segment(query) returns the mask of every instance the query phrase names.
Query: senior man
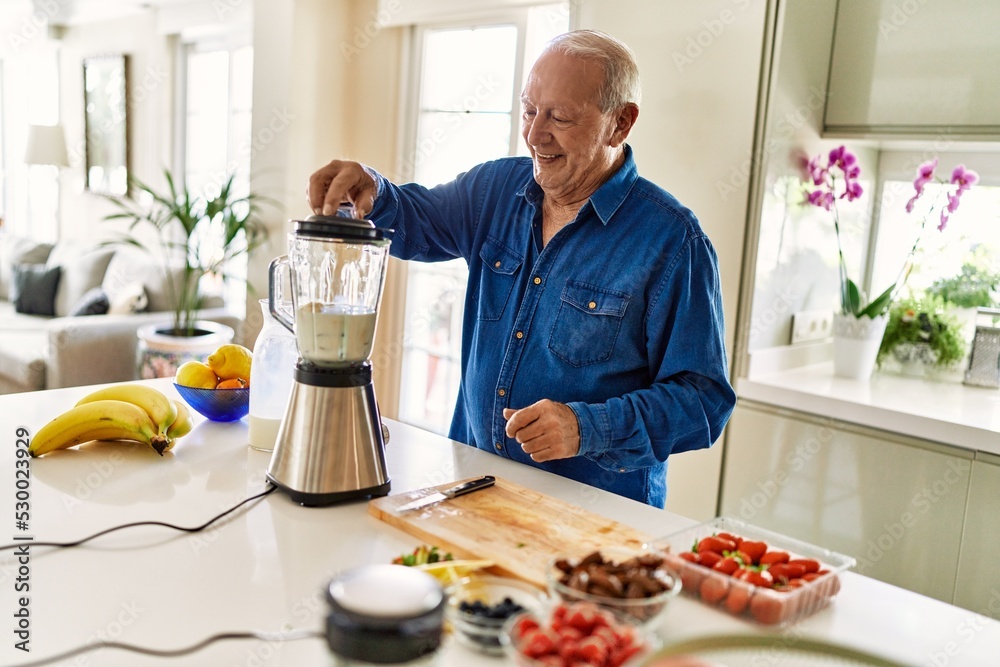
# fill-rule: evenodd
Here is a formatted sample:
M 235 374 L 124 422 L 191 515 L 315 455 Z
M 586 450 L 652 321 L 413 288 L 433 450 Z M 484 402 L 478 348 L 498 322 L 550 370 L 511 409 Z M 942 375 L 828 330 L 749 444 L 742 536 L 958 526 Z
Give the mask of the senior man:
M 349 201 L 381 227 L 396 228 L 391 254 L 403 259 L 437 261 L 463 257 L 469 266 L 462 344 L 462 379 L 449 437 L 488 451 L 662 508 L 666 497 L 666 460 L 670 454 L 708 447 L 718 438 L 736 402 L 727 374 L 722 306 L 716 252 L 693 214 L 666 191 L 638 176 L 631 149 L 625 142 L 638 117 L 639 82 L 637 65 L 628 47 L 604 33 L 582 30 L 553 38 L 532 68 L 522 94 L 522 134 L 532 157 L 503 158 L 476 166 L 453 181 L 430 189 L 414 184 L 398 186 L 357 162 L 333 161 L 312 175 L 308 189 L 309 204 L 316 213 L 332 214 L 341 201 Z

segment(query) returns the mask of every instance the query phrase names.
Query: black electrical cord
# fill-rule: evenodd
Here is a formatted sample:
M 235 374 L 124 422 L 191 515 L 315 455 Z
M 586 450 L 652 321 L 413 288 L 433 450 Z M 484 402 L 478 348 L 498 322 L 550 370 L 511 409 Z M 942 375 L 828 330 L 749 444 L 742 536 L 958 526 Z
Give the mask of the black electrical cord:
M 305 639 L 325 637 L 323 633 L 317 631 L 300 629 L 286 632 L 269 633 L 258 631 L 238 631 L 218 633 L 189 646 L 173 649 L 155 649 L 113 641 L 97 641 L 45 658 L 25 663 L 19 663 L 11 667 L 39 667 L 66 660 L 85 653 L 102 649 L 114 649 L 132 652 L 150 656 L 167 658 L 184 656 L 198 651 L 218 641 L 251 639 L 272 642 L 295 641 Z
M 256 495 L 249 497 L 198 526 L 186 527 L 159 521 L 142 521 L 125 524 L 106 529 L 79 540 L 68 542 L 25 541 L 0 546 L 0 551 L 18 549 L 26 547 L 58 547 L 67 548 L 79 546 L 94 539 L 122 529 L 140 526 L 161 526 L 184 532 L 193 533 L 199 532 L 250 502 L 265 497 L 278 488 L 271 484 L 268 489 Z

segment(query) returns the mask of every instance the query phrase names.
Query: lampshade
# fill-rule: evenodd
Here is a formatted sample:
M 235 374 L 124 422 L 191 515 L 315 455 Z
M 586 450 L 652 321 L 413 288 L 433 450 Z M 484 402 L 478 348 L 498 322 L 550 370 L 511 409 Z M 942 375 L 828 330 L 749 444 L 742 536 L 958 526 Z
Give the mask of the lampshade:
M 28 125 L 28 131 L 27 144 L 25 154 L 25 162 L 29 164 L 52 165 L 65 167 L 69 165 L 66 144 L 62 125 L 47 126 L 43 125 Z

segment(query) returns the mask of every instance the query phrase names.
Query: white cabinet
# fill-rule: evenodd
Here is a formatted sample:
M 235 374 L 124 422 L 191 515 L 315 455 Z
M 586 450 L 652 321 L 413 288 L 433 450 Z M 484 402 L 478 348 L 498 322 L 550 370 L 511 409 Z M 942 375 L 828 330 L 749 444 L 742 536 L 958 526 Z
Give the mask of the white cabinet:
M 955 604 L 1000 620 L 1000 566 L 998 562 L 998 548 L 1000 544 L 1000 457 L 980 453 L 972 466 L 972 474 L 963 534 L 954 601 Z
M 964 515 L 972 465 L 972 453 L 891 435 L 877 436 L 845 423 L 741 401 L 730 422 L 724 471 L 721 513 L 858 558 L 856 572 L 949 602 L 953 599 Z
M 882 0 L 839 0 L 824 127 L 829 131 L 892 133 L 908 132 L 923 133 L 949 128 L 969 134 L 997 134 L 1000 130 L 997 101 L 1000 96 L 1000 39 L 996 36 L 1000 19 L 1000 4 L 994 0 L 952 0 L 945 2 Z

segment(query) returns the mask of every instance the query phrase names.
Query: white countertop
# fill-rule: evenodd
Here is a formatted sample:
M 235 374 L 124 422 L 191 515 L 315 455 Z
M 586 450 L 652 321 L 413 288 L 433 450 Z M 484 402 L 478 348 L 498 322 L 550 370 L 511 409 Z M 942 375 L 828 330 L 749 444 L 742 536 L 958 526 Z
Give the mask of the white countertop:
M 369 516 L 364 502 L 324 508 L 302 508 L 278 493 L 204 533 L 189 535 L 150 526 L 111 534 L 79 549 L 34 548 L 30 560 L 31 653 L 14 650 L 15 583 L 19 565 L 13 553 L 0 551 L 0 664 L 17 665 L 77 646 L 99 636 L 161 649 L 186 646 L 220 631 L 321 629 L 326 615 L 323 588 L 339 570 L 367 563 L 386 563 L 420 541 Z M 96 444 L 31 461 L 30 534 L 37 540 L 68 540 L 126 522 L 152 519 L 195 525 L 263 488 L 268 455 L 246 447 L 246 423 L 227 424 L 201 422 L 162 459 L 147 449 Z M 910 664 L 935 664 L 935 656 L 946 656 L 949 665 L 994 665 L 1000 641 L 1000 622 L 852 573 L 845 574 L 840 596 L 827 608 L 787 630 L 776 642 L 790 642 L 801 636 L 814 636 L 880 653 Z M 693 524 L 688 519 L 569 481 L 389 420 L 392 439 L 386 450 L 394 493 L 486 473 L 499 475 L 661 537 Z M 308 639 L 284 644 L 255 641 L 221 642 L 190 656 L 169 660 L 106 649 L 61 665 L 309 666 L 333 664 L 323 640 Z M 0 397 L 0 487 L 0 517 L 4 517 L 1 543 L 25 534 L 14 529 L 16 428 L 25 427 L 33 432 L 88 391 L 86 387 Z M 667 640 L 719 632 L 763 633 L 763 629 L 683 597 L 672 602 L 662 630 Z M 449 640 L 442 655 L 442 666 L 499 665 L 505 662 L 472 654 Z M 163 391 L 176 396 L 169 381 L 153 381 Z M 759 664 L 760 653 L 748 657 L 747 664 Z
M 965 386 L 961 384 L 926 381 L 875 372 L 869 381 L 857 381 L 833 376 L 832 363 L 822 363 L 784 371 L 765 374 L 756 374 L 751 378 L 740 378 L 736 384 L 737 394 L 742 398 L 828 417 L 843 421 L 972 450 L 1000 455 L 1000 390 Z

